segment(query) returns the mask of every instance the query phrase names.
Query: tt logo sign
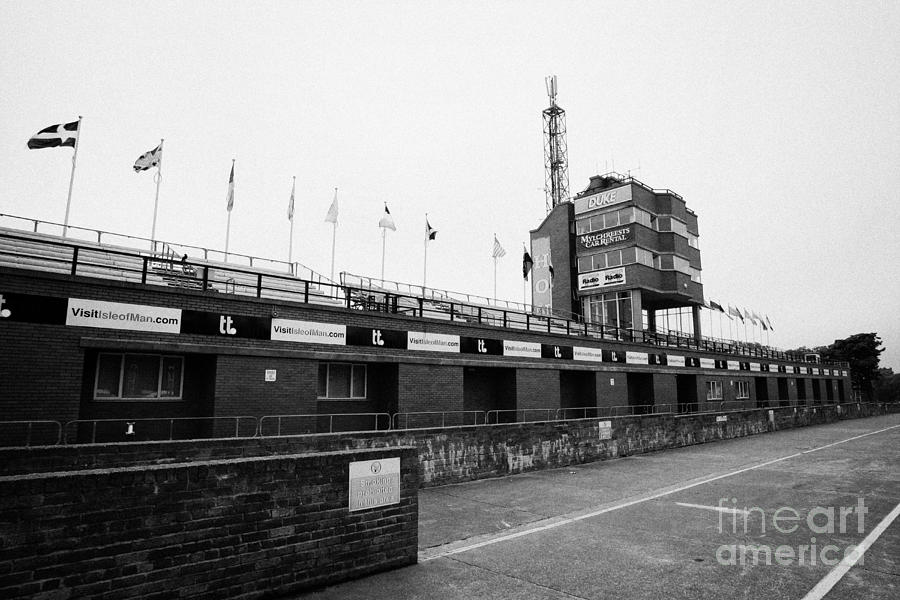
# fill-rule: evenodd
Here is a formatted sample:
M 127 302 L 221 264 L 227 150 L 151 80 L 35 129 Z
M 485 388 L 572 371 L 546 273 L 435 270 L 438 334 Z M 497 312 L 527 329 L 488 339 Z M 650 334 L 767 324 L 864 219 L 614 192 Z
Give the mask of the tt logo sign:
M 562 358 L 562 354 L 559 346 L 554 346 L 553 349 L 554 357 L 557 358 Z
M 384 346 L 384 341 L 382 338 L 382 334 L 381 330 L 373 329 L 372 332 L 372 345 L 380 346 Z
M 9 309 L 4 309 L 3 306 L 6 301 L 2 294 L 0 294 L 0 318 L 6 318 L 10 317 L 12 313 Z
M 477 349 L 478 353 L 487 353 L 487 350 L 484 339 L 478 339 L 477 342 Z
M 236 335 L 237 331 L 233 324 L 232 316 L 221 315 L 219 321 L 219 333 L 226 335 Z

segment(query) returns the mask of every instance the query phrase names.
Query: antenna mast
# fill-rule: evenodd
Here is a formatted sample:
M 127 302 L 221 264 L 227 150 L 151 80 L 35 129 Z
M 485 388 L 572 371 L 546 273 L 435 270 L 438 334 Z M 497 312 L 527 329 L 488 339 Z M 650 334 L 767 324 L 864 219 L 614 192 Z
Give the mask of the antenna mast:
M 545 158 L 545 178 L 546 210 L 548 214 L 558 205 L 569 200 L 569 184 L 567 162 L 566 122 L 565 111 L 556 104 L 557 88 L 556 75 L 545 77 L 545 84 L 550 102 L 550 106 L 543 111 L 544 150 Z

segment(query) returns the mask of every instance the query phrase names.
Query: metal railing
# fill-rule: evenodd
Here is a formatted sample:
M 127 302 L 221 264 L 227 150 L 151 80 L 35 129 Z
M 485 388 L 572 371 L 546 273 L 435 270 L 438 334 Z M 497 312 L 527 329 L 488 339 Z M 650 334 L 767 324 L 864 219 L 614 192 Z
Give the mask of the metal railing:
M 441 428 L 474 425 L 481 425 L 486 423 L 486 412 L 474 410 L 466 411 L 426 411 L 395 413 L 392 418 L 392 430 L 419 428 Z
M 485 411 L 430 411 L 399 413 L 342 413 L 253 416 L 156 418 L 86 419 L 70 421 L 63 426 L 58 421 L 44 420 L 0 421 L 0 433 L 19 431 L 18 437 L 5 435 L 0 447 L 21 446 L 50 446 L 75 443 L 108 443 L 138 441 L 161 441 L 230 438 L 274 437 L 322 433 L 394 431 L 417 428 L 434 429 L 468 426 L 489 426 L 506 424 L 667 415 L 677 414 L 683 416 L 778 409 L 811 410 L 832 407 L 861 407 L 865 405 L 882 405 L 886 403 L 849 401 L 835 403 L 777 404 L 749 406 L 747 402 L 739 401 L 714 402 L 708 401 L 686 404 L 624 405 L 556 408 L 504 409 Z M 408 421 L 420 416 L 429 419 L 442 419 L 442 425 L 431 424 L 412 427 Z M 193 428 L 177 428 L 190 422 L 196 423 Z M 464 417 L 460 423 L 452 423 L 455 417 Z M 41 434 L 42 425 L 48 429 Z M 344 427 L 339 426 L 345 417 Z
M 258 418 L 251 416 L 221 416 L 217 417 L 127 418 L 111 419 L 80 419 L 67 422 L 63 428 L 62 443 L 98 443 L 98 437 L 102 438 L 99 443 L 112 442 L 153 441 L 167 441 L 192 439 L 256 437 L 258 430 Z
M 22 446 L 29 447 L 33 445 L 59 445 L 62 438 L 62 425 L 59 421 L 51 420 L 19 420 L 17 421 L 0 421 L 0 446 Z
M 291 435 L 299 435 L 319 433 L 381 431 L 391 430 L 391 415 L 387 413 L 330 413 L 328 414 L 300 414 L 268 415 L 260 418 L 258 436 L 263 437 L 275 437 Z M 337 421 L 338 428 L 334 427 Z
M 551 333 L 574 337 L 635 343 L 793 362 L 805 364 L 801 357 L 754 343 L 727 341 L 678 333 L 621 328 L 553 315 L 540 314 L 498 306 L 459 301 L 443 292 L 436 294 L 412 295 L 389 292 L 370 285 L 358 287 L 327 282 L 321 278 L 303 279 L 284 273 L 257 269 L 251 270 L 222 263 L 210 264 L 187 260 L 175 261 L 177 254 L 167 243 L 160 242 L 164 254 L 143 253 L 139 251 L 81 245 L 68 239 L 40 239 L 7 231 L 0 231 L 0 237 L 56 249 L 55 255 L 48 256 L 44 253 L 29 254 L 25 247 L 13 252 L 0 249 L 0 262 L 4 256 L 31 257 L 46 270 L 105 278 L 123 279 L 144 284 L 190 287 L 209 292 L 221 292 L 269 299 L 344 306 L 348 309 L 396 314 L 543 333 Z M 846 363 L 836 363 L 840 368 L 850 368 Z M 344 280 L 358 276 L 342 274 Z M 824 368 L 831 363 L 819 363 Z

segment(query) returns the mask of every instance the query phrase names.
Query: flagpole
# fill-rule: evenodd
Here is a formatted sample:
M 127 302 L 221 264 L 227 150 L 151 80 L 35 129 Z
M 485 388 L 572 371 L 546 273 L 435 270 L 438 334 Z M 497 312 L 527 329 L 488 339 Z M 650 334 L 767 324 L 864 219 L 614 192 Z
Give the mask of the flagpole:
M 77 155 L 78 147 L 82 131 L 81 126 L 82 116 L 79 114 L 78 121 L 77 134 L 75 137 L 75 142 L 74 151 L 72 159 L 72 166 L 70 178 L 64 222 L 63 237 L 67 236 L 68 225 L 69 221 L 70 209 Z
M 158 208 L 159 193 L 161 180 L 161 172 L 162 152 L 164 139 L 161 139 L 159 150 L 159 159 L 157 162 L 156 186 L 156 193 L 155 197 L 151 236 L 151 248 L 152 252 L 156 253 L 156 232 Z
M 497 262 L 497 258 L 495 255 L 493 258 L 494 267 L 493 288 L 493 297 L 496 302 L 497 297 L 496 284 Z
M 423 298 L 425 295 L 426 284 L 427 274 L 427 256 L 428 240 L 429 234 L 427 226 L 428 221 L 426 212 L 426 234 L 424 242 L 423 272 Z
M 293 176 L 292 191 L 291 195 L 290 220 L 289 249 L 289 258 L 288 262 L 290 271 L 293 275 L 292 252 L 293 235 L 294 225 L 293 217 L 294 203 L 294 196 L 296 176 Z
M 333 225 L 333 238 L 332 242 L 331 265 L 331 274 L 330 278 L 333 283 L 334 281 L 334 269 L 335 255 L 336 233 L 337 219 L 336 216 Z M 337 198 L 337 192 L 338 188 L 335 186 L 335 201 Z
M 386 228 L 382 227 L 382 236 L 383 240 L 382 249 L 381 274 L 381 280 L 382 286 L 384 283 L 385 259 L 386 241 Z

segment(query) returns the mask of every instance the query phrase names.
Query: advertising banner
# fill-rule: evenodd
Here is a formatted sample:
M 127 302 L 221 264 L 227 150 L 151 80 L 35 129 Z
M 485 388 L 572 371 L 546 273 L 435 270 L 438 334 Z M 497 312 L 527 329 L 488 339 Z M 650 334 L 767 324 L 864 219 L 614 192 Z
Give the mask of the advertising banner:
M 181 330 L 182 309 L 137 305 L 71 298 L 68 301 L 65 325 L 70 326 L 81 326 L 88 327 L 178 334 Z
M 460 337 L 460 352 L 468 354 L 482 354 L 498 356 L 503 355 L 503 345 L 502 340 L 483 338 Z
M 668 366 L 677 367 L 686 367 L 685 361 L 685 357 L 678 355 L 673 355 L 669 354 L 671 355 L 667 355 L 667 362 Z
M 271 332 L 271 320 L 267 318 L 225 314 L 186 310 L 182 314 L 183 320 L 180 333 L 191 334 L 212 335 L 241 338 L 269 340 Z
M 578 274 L 578 291 L 587 291 L 626 283 L 625 267 L 619 267 L 617 268 Z
M 631 364 L 639 364 L 644 365 L 648 364 L 648 354 L 644 352 L 628 351 L 626 353 L 626 363 Z
M 550 237 L 546 236 L 533 239 L 531 244 L 533 264 L 531 273 L 532 297 L 532 304 L 537 309 L 552 309 L 552 279 L 550 269 L 552 264 L 551 260 Z
M 398 349 L 407 349 L 408 334 L 404 331 L 399 331 L 376 328 L 366 328 L 354 326 L 347 326 L 347 345 L 370 346 L 383 348 Z
M 576 346 L 573 348 L 573 356 L 574 360 L 588 361 L 593 362 L 602 362 L 602 349 Z
M 528 358 L 541 358 L 541 343 L 511 341 L 503 340 L 503 355 L 508 356 Z
M 708 369 L 712 369 L 716 368 L 715 361 L 714 359 L 704 358 L 700 358 L 700 368 Z
M 276 318 L 272 321 L 271 332 L 271 339 L 275 341 L 285 341 L 301 343 L 313 343 L 333 345 L 346 345 L 346 325 L 322 323 Z
M 578 250 L 591 250 L 634 241 L 634 231 L 633 227 L 628 226 L 576 236 Z
M 420 332 L 408 332 L 407 349 L 414 350 L 441 352 L 459 353 L 460 349 L 460 339 L 458 335 L 454 335 Z
M 573 360 L 573 348 L 570 346 L 543 344 L 541 346 L 541 357 L 544 358 Z
M 630 201 L 632 200 L 632 188 L 630 183 L 626 185 L 581 198 L 574 199 L 575 210 L 574 208 L 575 215 Z
M 0 321 L 12 321 L 64 325 L 66 321 L 66 316 L 68 304 L 68 299 L 15 293 L 0 293 Z

